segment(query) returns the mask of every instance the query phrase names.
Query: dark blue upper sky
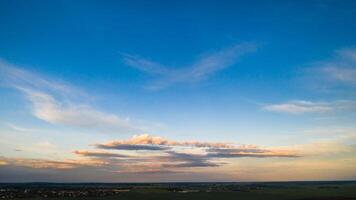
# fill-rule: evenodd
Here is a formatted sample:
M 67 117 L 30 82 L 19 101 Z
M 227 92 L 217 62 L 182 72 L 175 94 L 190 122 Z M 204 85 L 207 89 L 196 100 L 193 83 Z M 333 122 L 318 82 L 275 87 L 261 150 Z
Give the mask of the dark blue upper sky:
M 291 78 L 290 72 L 300 65 L 330 56 L 335 49 L 352 46 L 355 42 L 355 1 L 255 1 L 251 2 L 239 1 L 136 1 L 107 1 L 103 2 L 93 1 L 57 1 L 53 2 L 43 1 L 3 1 L 0 7 L 1 30 L 0 35 L 0 53 L 2 58 L 21 64 L 27 64 L 36 70 L 64 77 L 79 84 L 87 84 L 97 85 L 96 81 L 109 80 L 116 86 L 141 84 L 146 77 L 137 71 L 122 64 L 120 57 L 122 53 L 137 55 L 168 65 L 179 66 L 190 62 L 199 55 L 244 42 L 255 42 L 260 46 L 258 52 L 241 61 L 242 67 L 231 68 L 221 73 L 218 83 L 238 78 L 242 81 L 264 82 L 277 81 L 277 84 L 285 84 L 283 80 Z
M 250 57 L 243 72 L 269 73 L 273 76 L 283 73 L 292 67 L 306 62 L 323 58 L 331 54 L 333 50 L 349 46 L 355 43 L 355 1 L 254 1 L 250 2 L 240 1 L 129 1 L 106 1 L 102 2 L 94 1 L 10 1 L 2 0 L 0 4 L 0 20 L 1 25 L 0 40 L 0 52 L 3 58 L 21 63 L 28 63 L 34 66 L 46 67 L 49 73 L 59 74 L 73 78 L 79 73 L 85 78 L 109 78 L 136 81 L 134 70 L 121 65 L 120 60 L 120 53 L 136 54 L 165 64 L 178 65 L 188 63 L 198 55 L 238 43 L 245 42 L 256 42 L 262 46 L 258 53 L 258 57 Z

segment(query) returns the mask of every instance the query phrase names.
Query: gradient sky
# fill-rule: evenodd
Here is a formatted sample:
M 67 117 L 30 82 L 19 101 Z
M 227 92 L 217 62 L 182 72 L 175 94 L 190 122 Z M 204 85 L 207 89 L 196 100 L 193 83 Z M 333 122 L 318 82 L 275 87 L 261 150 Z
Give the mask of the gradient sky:
M 44 1 L 0 0 L 0 182 L 46 181 L 67 182 L 148 182 L 171 181 L 238 181 L 347 180 L 356 179 L 356 1 L 337 1 L 179 1 Z

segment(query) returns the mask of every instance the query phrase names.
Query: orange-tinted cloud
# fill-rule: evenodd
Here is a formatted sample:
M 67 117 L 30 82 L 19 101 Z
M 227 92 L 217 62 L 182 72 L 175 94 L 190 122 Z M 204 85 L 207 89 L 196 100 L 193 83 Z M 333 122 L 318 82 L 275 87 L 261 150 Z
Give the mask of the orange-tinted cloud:
M 202 147 L 210 148 L 214 147 L 215 148 L 228 148 L 232 147 L 230 144 L 224 143 L 200 142 L 196 141 L 185 141 L 181 142 L 172 140 L 168 140 L 161 137 L 149 136 L 151 135 L 146 134 L 142 134 L 140 135 L 135 135 L 131 138 L 127 140 L 121 140 L 113 141 L 103 144 L 97 144 L 97 147 L 102 148 L 111 149 L 109 148 L 116 149 L 120 149 L 121 146 L 124 150 L 124 146 L 125 147 L 129 148 L 129 145 L 139 148 L 139 146 L 134 146 L 137 145 L 141 145 L 162 146 L 186 146 L 204 148 Z M 153 148 L 150 150 L 161 150 L 158 146 L 157 149 Z M 150 147 L 145 146 L 148 148 Z M 144 149 L 144 147 L 141 148 Z

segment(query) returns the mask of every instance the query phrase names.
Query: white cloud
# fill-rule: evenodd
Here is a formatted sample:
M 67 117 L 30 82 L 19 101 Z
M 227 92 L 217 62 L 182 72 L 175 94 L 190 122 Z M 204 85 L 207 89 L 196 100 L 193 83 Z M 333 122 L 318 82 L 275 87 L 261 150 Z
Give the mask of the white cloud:
M 327 77 L 333 80 L 338 81 L 349 84 L 356 84 L 356 69 L 348 68 L 341 68 L 333 66 L 326 66 L 320 69 L 320 70 L 323 74 L 327 75 Z
M 20 127 L 20 126 L 9 123 L 8 126 L 12 129 L 19 132 L 36 132 L 34 131 L 38 132 L 43 130 L 37 129 L 22 127 Z
M 152 61 L 138 56 L 128 55 L 127 54 L 123 56 L 123 60 L 125 64 L 132 67 L 150 74 L 155 75 L 160 78 L 149 87 L 152 89 L 160 89 L 178 83 L 183 83 L 196 82 L 205 79 L 219 71 L 220 71 L 234 64 L 238 58 L 244 55 L 255 51 L 257 47 L 253 44 L 242 44 L 240 45 L 236 45 L 208 55 L 202 56 L 191 64 L 178 69 L 174 68 L 158 63 Z
M 32 103 L 32 111 L 35 116 L 40 119 L 49 122 L 53 124 L 59 124 L 82 127 L 87 127 L 92 128 L 97 127 L 106 128 L 104 127 L 113 128 L 119 128 L 130 129 L 132 128 L 128 120 L 121 119 L 117 116 L 113 114 L 105 113 L 94 109 L 89 106 L 84 105 L 80 105 L 68 103 L 66 104 L 58 102 L 51 96 L 45 93 L 38 92 L 26 89 L 21 90 L 26 94 L 28 98 Z
M 128 119 L 122 118 L 114 114 L 104 112 L 96 109 L 85 103 L 81 103 L 87 99 L 87 94 L 73 87 L 68 84 L 64 84 L 19 68 L 0 60 L 1 83 L 5 85 L 14 88 L 23 93 L 32 106 L 32 114 L 39 119 L 53 124 L 84 128 L 96 128 L 114 131 L 131 132 L 140 132 L 139 128 L 132 125 L 131 124 Z M 12 126 L 12 128 L 19 130 L 18 127 Z
M 333 59 L 316 62 L 311 64 L 307 71 L 309 72 L 310 80 L 317 81 L 316 85 L 323 88 L 327 87 L 343 85 L 341 86 L 356 86 L 356 49 L 354 48 L 345 49 L 337 50 Z
M 339 55 L 340 56 L 347 60 L 356 61 L 356 49 L 354 48 L 346 48 L 344 49 L 338 50 L 337 52 Z
M 54 91 L 58 95 L 63 95 L 71 97 L 86 95 L 82 91 L 65 82 L 39 75 L 39 74 L 22 69 L 15 65 L 9 63 L 5 61 L 0 58 L 0 83 L 6 86 L 17 88 L 30 88 L 34 90 L 37 90 L 49 93 Z
M 319 102 L 303 101 L 297 100 L 299 101 L 289 101 L 284 103 L 274 104 L 264 105 L 263 108 L 264 109 L 268 111 L 277 112 L 296 114 L 313 113 L 322 113 L 340 110 L 351 109 L 355 109 L 356 107 L 356 102 L 350 101 L 341 100 L 332 102 Z

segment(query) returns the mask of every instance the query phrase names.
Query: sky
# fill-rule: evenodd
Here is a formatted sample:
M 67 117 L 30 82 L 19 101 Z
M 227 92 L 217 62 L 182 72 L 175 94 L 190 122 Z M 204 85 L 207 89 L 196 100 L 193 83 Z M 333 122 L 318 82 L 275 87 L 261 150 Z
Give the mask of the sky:
M 168 182 L 191 181 L 288 181 L 311 180 L 356 180 L 356 175 L 356 16 L 356 2 L 344 0 L 290 1 L 172 1 L 71 1 L 67 0 L 47 1 L 0 0 L 0 182 Z

